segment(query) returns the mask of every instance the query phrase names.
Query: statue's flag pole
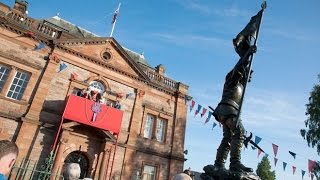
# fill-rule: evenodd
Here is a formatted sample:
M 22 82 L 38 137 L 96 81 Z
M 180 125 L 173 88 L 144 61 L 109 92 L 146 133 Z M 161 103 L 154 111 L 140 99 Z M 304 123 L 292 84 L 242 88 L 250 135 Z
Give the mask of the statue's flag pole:
M 251 17 L 250 21 L 246 26 L 237 36 L 233 41 L 234 46 L 235 50 L 239 55 L 241 58 L 248 52 L 243 52 L 248 50 L 251 45 L 252 47 L 252 38 L 254 38 L 254 41 L 253 46 L 256 46 L 261 23 L 264 10 L 266 9 L 266 1 L 263 1 L 262 5 L 261 3 L 261 8 L 262 8 L 255 16 Z M 246 89 L 247 83 L 250 82 L 251 74 L 253 71 L 250 69 L 252 68 L 253 54 L 250 57 L 248 70 L 249 68 L 248 74 L 245 75 L 245 80 L 242 94 L 238 112 L 237 117 L 237 126 L 238 124 L 240 115 L 243 102 L 244 96 Z
M 117 16 L 119 15 L 121 3 L 119 3 L 118 7 L 115 12 L 113 18 L 112 23 L 111 21 L 112 25 L 112 31 L 111 29 L 110 37 L 112 37 L 114 31 L 115 25 L 117 21 Z

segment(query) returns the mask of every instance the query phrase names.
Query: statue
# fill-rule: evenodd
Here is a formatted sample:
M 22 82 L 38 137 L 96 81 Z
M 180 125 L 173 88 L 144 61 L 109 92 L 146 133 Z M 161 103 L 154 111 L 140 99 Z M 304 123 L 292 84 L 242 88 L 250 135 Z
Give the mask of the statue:
M 266 7 L 265 1 L 257 15 L 253 16 L 247 25 L 237 36 L 233 41 L 234 47 L 240 58 L 234 67 L 226 76 L 221 100 L 215 109 L 211 108 L 214 116 L 217 121 L 223 125 L 223 137 L 217 150 L 215 163 L 204 167 L 205 172 L 200 176 L 204 180 L 223 180 L 228 179 L 232 180 L 253 179 L 261 179 L 253 173 L 253 169 L 242 164 L 241 159 L 241 151 L 243 144 L 249 142 L 260 149 L 255 143 L 245 136 L 245 132 L 240 116 L 241 109 L 247 83 L 250 81 L 252 71 L 251 68 L 253 56 L 257 49 L 256 44 L 263 11 Z M 225 163 L 229 153 L 230 151 L 230 160 L 229 171 L 225 167 Z M 254 41 L 253 45 L 251 45 L 252 38 Z

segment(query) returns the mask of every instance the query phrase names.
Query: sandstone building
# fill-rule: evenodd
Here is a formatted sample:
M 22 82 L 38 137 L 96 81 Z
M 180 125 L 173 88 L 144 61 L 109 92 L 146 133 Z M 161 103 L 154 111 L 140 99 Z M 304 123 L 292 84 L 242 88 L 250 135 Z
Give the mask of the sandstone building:
M 19 158 L 16 164 L 27 164 L 29 169 L 40 170 L 45 163 L 45 158 L 55 155 L 51 162 L 47 162 L 51 167 L 50 171 L 54 174 L 62 175 L 64 165 L 68 163 L 79 163 L 81 167 L 81 178 L 88 177 L 94 179 L 119 179 L 128 180 L 138 176 L 145 180 L 168 180 L 183 169 L 184 157 L 184 143 L 186 123 L 187 107 L 185 100 L 188 95 L 188 86 L 165 77 L 164 73 L 165 69 L 162 65 L 152 68 L 143 56 L 123 47 L 113 37 L 100 37 L 57 16 L 46 19 L 34 19 L 27 14 L 28 2 L 16 0 L 13 7 L 0 3 L 0 139 L 8 139 L 16 142 L 20 150 Z M 77 95 L 82 90 L 93 91 L 102 95 L 101 103 L 102 111 L 94 112 L 93 107 L 93 102 Z M 93 113 L 105 124 L 121 119 L 119 133 L 114 130 L 100 128 L 94 121 Z M 111 115 L 102 116 L 104 108 L 121 114 L 121 118 Z M 74 113 L 75 118 L 70 118 L 65 114 L 67 107 Z M 85 103 L 67 103 L 71 96 L 75 102 Z M 87 119 L 87 122 L 78 121 L 77 116 L 81 119 Z M 116 103 L 120 103 L 122 107 L 114 108 Z M 34 177 L 39 176 L 35 170 Z M 33 173 L 27 171 L 26 176 Z

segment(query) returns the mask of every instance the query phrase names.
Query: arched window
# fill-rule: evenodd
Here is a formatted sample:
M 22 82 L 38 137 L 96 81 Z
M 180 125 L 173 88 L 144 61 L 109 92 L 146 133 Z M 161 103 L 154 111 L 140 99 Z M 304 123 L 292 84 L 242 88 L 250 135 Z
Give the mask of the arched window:
M 95 91 L 99 91 L 97 92 L 102 94 L 105 90 L 105 87 L 101 82 L 97 81 L 92 81 L 90 84 L 89 89 Z

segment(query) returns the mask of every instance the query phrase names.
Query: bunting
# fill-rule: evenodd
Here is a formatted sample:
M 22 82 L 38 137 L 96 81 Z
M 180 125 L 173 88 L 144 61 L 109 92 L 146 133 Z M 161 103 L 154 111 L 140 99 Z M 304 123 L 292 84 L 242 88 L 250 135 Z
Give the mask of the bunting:
M 303 179 L 306 172 L 307 171 L 301 170 L 302 178 Z
M 41 42 L 39 42 L 39 44 L 35 46 L 36 47 L 32 50 L 36 51 L 44 48 L 45 46 L 45 44 Z
M 278 145 L 272 143 L 272 145 L 275 157 L 277 156 L 278 149 Z
M 292 166 L 293 172 L 293 174 L 295 174 L 296 168 L 295 166 Z
M 214 122 L 212 128 L 213 131 L 214 127 L 216 127 L 217 123 Z
M 258 150 L 258 159 L 262 151 L 259 149 Z
M 289 153 L 293 156 L 294 160 L 296 157 L 296 153 L 289 151 Z
M 195 101 L 193 100 L 191 101 L 190 112 L 191 112 L 195 105 Z
M 315 167 L 316 163 L 317 162 L 309 159 L 308 162 L 308 172 L 311 173 L 312 169 Z
M 208 113 L 208 117 L 206 119 L 205 124 L 210 121 L 211 115 L 212 117 L 212 112 L 210 110 Z
M 278 161 L 279 160 L 275 157 L 274 156 L 274 161 L 275 167 L 276 165 Z
M 57 72 L 60 72 L 66 69 L 67 67 L 68 66 L 64 63 L 60 63 L 59 71 Z
M 211 117 L 213 113 L 212 111 L 209 111 L 205 108 L 203 108 L 203 106 L 199 104 L 198 103 L 198 107 L 195 113 L 195 117 L 199 112 L 200 114 L 201 107 L 202 109 L 201 117 L 203 117 L 206 113 L 208 111 L 208 116 L 207 117 L 204 123 L 205 124 L 209 122 Z M 278 150 L 279 146 L 273 143 L 272 142 L 272 146 L 274 155 L 274 165 L 276 166 L 279 160 L 277 157 Z M 315 165 L 316 165 L 316 161 L 310 160 L 308 162 L 308 170 L 310 175 L 315 176 L 311 172 Z M 190 105 L 190 112 L 192 111 L 196 103 L 192 98 L 188 101 L 192 100 L 191 104 Z M 262 138 L 258 136 L 255 136 L 255 143 L 258 144 L 262 141 Z M 292 151 L 289 151 L 289 153 L 295 160 L 297 155 L 297 154 Z M 289 163 L 287 163 L 283 161 L 283 170 L 285 171 L 288 164 Z M 212 126 L 212 130 L 218 125 L 216 122 L 213 122 Z M 306 172 L 305 170 L 301 170 L 302 179 Z M 258 158 L 259 158 L 262 151 L 258 149 Z M 293 170 L 293 173 L 295 173 L 296 169 L 296 167 L 294 166 L 292 166 Z M 265 156 L 267 157 L 270 155 L 266 153 L 265 152 Z M 187 103 L 187 96 L 185 96 L 185 100 Z M 256 148 L 252 146 L 252 149 L 254 150 L 258 148 Z M 220 126 L 221 128 L 221 124 L 219 124 Z
M 206 107 L 205 109 L 204 107 L 201 114 L 200 114 L 202 118 L 204 116 L 207 111 Z
M 78 76 L 79 75 L 75 72 L 72 72 L 71 75 L 71 79 L 76 80 Z
M 26 31 L 28 32 L 23 33 L 23 36 L 33 38 L 35 35 L 35 33 L 31 31 Z
M 287 164 L 286 162 L 283 162 L 283 170 L 285 171 Z
M 202 105 L 198 104 L 197 110 L 195 112 L 195 116 L 199 113 L 202 107 Z
M 126 95 L 126 99 L 130 97 L 133 97 L 131 96 L 135 93 L 129 93 L 127 94 Z
M 257 136 L 255 136 L 255 143 L 258 145 L 262 139 L 263 138 L 261 138 Z

